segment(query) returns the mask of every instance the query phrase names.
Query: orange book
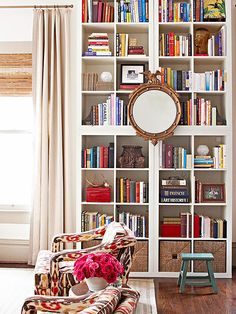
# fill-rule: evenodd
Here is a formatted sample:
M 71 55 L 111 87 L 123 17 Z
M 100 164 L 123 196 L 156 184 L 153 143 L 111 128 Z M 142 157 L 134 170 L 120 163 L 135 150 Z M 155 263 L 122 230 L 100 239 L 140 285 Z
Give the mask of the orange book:
M 168 67 L 167 70 L 167 83 L 170 87 L 171 85 L 171 68 Z
M 179 56 L 180 56 L 180 44 L 179 35 L 176 35 L 176 54 L 174 55 Z
M 136 203 L 140 203 L 140 182 L 136 182 Z

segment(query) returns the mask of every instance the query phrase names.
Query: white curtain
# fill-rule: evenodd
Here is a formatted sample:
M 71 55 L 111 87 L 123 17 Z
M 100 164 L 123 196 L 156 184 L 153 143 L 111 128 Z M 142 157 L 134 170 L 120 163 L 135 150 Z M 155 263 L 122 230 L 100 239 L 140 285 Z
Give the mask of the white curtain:
M 69 91 L 70 84 L 69 80 L 70 42 L 70 10 L 68 9 L 34 10 L 33 29 L 33 50 L 32 54 L 33 62 L 33 96 L 35 119 L 35 157 L 33 199 L 33 209 L 31 219 L 29 264 L 35 264 L 37 256 L 39 250 L 50 248 L 52 236 L 61 232 L 72 232 L 73 218 L 71 212 L 71 202 L 69 140 L 70 136 L 69 119 L 70 108 Z

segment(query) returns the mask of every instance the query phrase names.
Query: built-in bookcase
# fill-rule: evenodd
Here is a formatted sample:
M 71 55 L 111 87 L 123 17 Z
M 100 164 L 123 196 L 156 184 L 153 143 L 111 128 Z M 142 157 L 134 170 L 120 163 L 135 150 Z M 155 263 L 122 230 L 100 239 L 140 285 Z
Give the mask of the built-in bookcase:
M 230 5 L 226 3 L 227 9 L 226 22 L 193 22 L 193 0 L 185 2 L 191 5 L 190 22 L 167 22 L 159 21 L 159 10 L 158 1 L 148 0 L 148 22 L 121 22 L 119 18 L 120 11 L 118 5 L 119 1 L 108 1 L 114 8 L 114 22 L 98 23 L 80 23 L 81 34 L 79 38 L 81 45 L 80 56 L 81 72 L 97 73 L 100 81 L 100 74 L 105 71 L 112 73 L 112 83 L 108 89 L 91 91 L 80 88 L 81 92 L 78 113 L 78 201 L 77 220 L 79 229 L 81 229 L 81 213 L 85 211 L 98 213 L 113 216 L 116 222 L 130 214 L 145 217 L 146 232 L 144 237 L 138 237 L 137 255 L 132 274 L 138 276 L 177 276 L 179 269 L 179 252 L 188 252 L 213 251 L 216 260 L 215 269 L 217 277 L 231 277 L 232 199 L 232 141 L 231 56 L 231 18 Z M 154 146 L 138 137 L 130 125 L 90 125 L 84 122 L 90 113 L 92 106 L 105 102 L 112 94 L 115 100 L 117 96 L 123 101 L 123 105 L 127 105 L 132 90 L 120 88 L 121 78 L 121 68 L 122 64 L 139 64 L 152 71 L 162 68 L 170 68 L 177 71 L 189 71 L 190 75 L 186 77 L 188 81 L 186 89 L 178 90 L 181 102 L 191 101 L 192 109 L 197 98 L 203 98 L 211 103 L 216 108 L 221 119 L 214 125 L 195 125 L 193 115 L 189 125 L 179 125 L 176 130 L 174 136 Z M 226 30 L 226 39 L 225 56 L 195 56 L 194 45 L 194 38 L 196 30 L 200 27 L 208 29 L 211 36 L 218 33 L 223 25 Z M 81 164 L 81 152 L 83 148 L 89 148 L 95 146 L 108 146 L 114 142 L 114 168 L 94 168 L 84 169 Z M 189 194 L 189 202 L 184 204 L 174 203 L 162 203 L 159 196 L 162 179 L 166 179 L 172 176 L 177 176 L 186 180 Z M 119 178 L 127 178 L 134 181 L 148 182 L 148 203 L 135 203 L 120 202 L 117 198 L 117 183 Z M 214 169 L 194 167 L 194 158 L 197 154 L 197 148 L 202 143 L 209 147 L 211 156 L 213 147 L 222 144 L 226 144 L 226 163 L 225 168 Z M 194 214 L 227 221 L 227 233 L 225 238 L 194 238 Z M 166 56 L 160 53 L 160 35 L 169 33 L 173 33 L 180 36 L 191 35 L 191 54 L 187 56 Z M 226 196 L 224 203 L 204 203 L 195 201 L 195 183 L 196 179 L 205 184 L 225 184 Z M 189 213 L 189 226 L 191 230 L 186 237 L 161 237 L 161 225 L 164 217 L 180 217 L 182 213 Z M 187 167 L 164 168 L 161 161 L 161 148 L 163 143 L 183 148 L 190 157 Z M 88 185 L 87 180 L 102 183 L 104 179 L 108 181 L 112 190 L 110 203 L 86 203 L 85 198 L 85 190 Z M 216 70 L 225 71 L 225 83 L 224 90 L 209 90 L 196 89 L 196 79 L 195 73 L 202 73 Z M 112 56 L 82 56 L 87 48 L 87 38 L 92 33 L 108 33 L 109 45 Z M 145 159 L 144 168 L 121 168 L 119 162 L 124 145 L 140 145 Z M 129 56 L 117 56 L 117 34 L 126 34 L 137 39 L 139 45 L 143 47 L 145 55 Z M 192 264 L 190 270 L 193 273 L 206 271 L 198 265 Z

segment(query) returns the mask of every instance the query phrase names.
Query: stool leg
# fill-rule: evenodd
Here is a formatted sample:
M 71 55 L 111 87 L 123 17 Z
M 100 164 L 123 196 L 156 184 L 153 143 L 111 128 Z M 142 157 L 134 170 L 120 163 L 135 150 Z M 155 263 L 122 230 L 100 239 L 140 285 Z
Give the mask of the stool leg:
M 214 292 L 217 293 L 218 293 L 218 289 L 216 283 L 213 270 L 212 261 L 207 261 L 207 265 L 208 273 L 210 281 L 212 287 Z
M 182 260 L 181 263 L 181 267 L 179 276 L 177 282 L 178 287 L 180 284 L 182 275 L 183 267 L 184 262 Z
M 187 270 L 187 265 L 188 265 L 187 261 L 183 261 L 183 271 L 181 280 L 180 285 L 179 292 L 182 293 L 184 292 L 186 280 Z

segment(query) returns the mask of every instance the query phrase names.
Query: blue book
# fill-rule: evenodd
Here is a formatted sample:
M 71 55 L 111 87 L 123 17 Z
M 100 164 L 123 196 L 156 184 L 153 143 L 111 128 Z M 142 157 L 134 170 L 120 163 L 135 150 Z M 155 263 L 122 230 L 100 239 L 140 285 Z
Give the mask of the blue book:
M 174 190 L 161 190 L 160 193 L 161 197 L 170 197 L 183 198 L 187 198 L 189 197 L 189 193 L 188 193 L 187 189 L 174 189 L 176 190 L 172 189 Z
M 177 70 L 173 70 L 174 84 L 174 90 L 177 90 Z
M 187 3 L 183 3 L 183 20 L 184 22 L 188 22 L 187 7 Z
M 97 164 L 96 168 L 99 168 L 100 166 L 100 147 L 99 146 L 95 147 L 97 148 Z
M 138 0 L 138 10 L 139 18 L 139 22 L 143 22 L 142 15 L 142 0 Z
M 217 91 L 218 91 L 218 87 L 219 89 L 218 84 L 218 72 L 216 69 L 214 72 L 214 90 Z
M 210 72 L 206 72 L 205 75 L 205 87 L 206 91 L 210 91 Z
M 118 125 L 121 125 L 121 102 L 122 101 L 118 100 Z
M 119 98 L 117 95 L 116 100 L 116 116 L 115 114 L 116 123 L 114 124 L 119 125 L 118 114 L 119 116 Z
M 142 0 L 142 21 L 145 22 L 146 22 L 146 5 L 145 0 Z
M 204 0 L 201 0 L 200 5 L 200 21 L 203 22 L 204 12 Z
M 180 3 L 180 20 L 183 21 L 184 21 L 184 3 Z
M 213 238 L 218 238 L 218 225 L 217 221 L 214 220 L 213 227 Z
M 185 168 L 186 170 L 187 164 L 187 153 L 186 149 L 184 149 L 183 154 L 183 168 Z
M 193 22 L 196 22 L 196 1 L 193 1 Z M 190 16 L 189 13 L 188 16 Z
M 94 168 L 93 161 L 93 148 L 90 148 L 90 168 Z

